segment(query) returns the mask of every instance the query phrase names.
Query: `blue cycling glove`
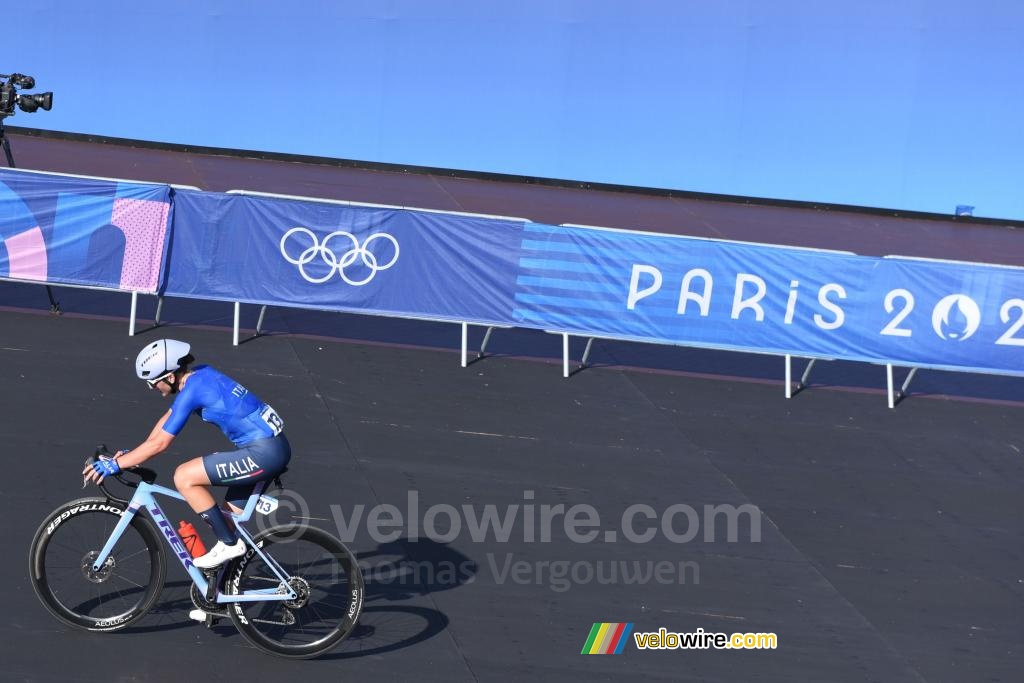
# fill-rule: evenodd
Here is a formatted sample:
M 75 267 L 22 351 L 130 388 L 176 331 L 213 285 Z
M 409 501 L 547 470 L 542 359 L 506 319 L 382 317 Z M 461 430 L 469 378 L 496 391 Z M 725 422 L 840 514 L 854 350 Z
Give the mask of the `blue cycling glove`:
M 95 472 L 103 477 L 116 475 L 121 472 L 121 468 L 115 459 L 111 458 L 107 459 L 103 458 L 97 460 L 92 463 L 92 466 Z

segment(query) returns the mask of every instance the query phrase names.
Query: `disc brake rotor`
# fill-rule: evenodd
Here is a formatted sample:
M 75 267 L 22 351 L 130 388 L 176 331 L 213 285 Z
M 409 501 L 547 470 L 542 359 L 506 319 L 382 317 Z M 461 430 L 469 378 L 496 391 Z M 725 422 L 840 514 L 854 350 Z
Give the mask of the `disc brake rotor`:
M 308 602 L 310 594 L 310 589 L 308 583 L 304 578 L 294 576 L 289 579 L 288 585 L 296 594 L 296 598 L 284 602 L 283 604 L 290 609 L 295 610 L 299 609 L 305 606 Z
M 99 584 L 105 582 L 110 576 L 116 565 L 116 561 L 113 555 L 109 555 L 98 571 L 93 571 L 93 565 L 96 559 L 99 555 L 99 551 L 90 551 L 84 555 L 81 561 L 81 568 L 83 576 L 90 582 Z

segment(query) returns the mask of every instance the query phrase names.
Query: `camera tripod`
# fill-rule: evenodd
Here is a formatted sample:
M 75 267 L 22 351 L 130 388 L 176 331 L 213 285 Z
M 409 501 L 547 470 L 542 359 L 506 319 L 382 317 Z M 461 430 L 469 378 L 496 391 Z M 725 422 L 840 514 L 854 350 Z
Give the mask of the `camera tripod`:
M 2 145 L 5 155 L 8 167 L 13 168 L 17 168 L 14 159 L 9 140 L 6 135 L 4 124 L 4 116 L 0 116 L 0 145 Z M 50 285 L 46 285 L 46 291 L 50 306 L 50 312 L 54 315 L 60 315 L 62 312 L 59 302 L 55 299 L 52 289 Z
M 5 117 L 0 116 L 0 144 L 2 144 L 8 166 L 14 169 L 15 163 L 11 150 L 9 141 L 6 136 L 3 119 Z

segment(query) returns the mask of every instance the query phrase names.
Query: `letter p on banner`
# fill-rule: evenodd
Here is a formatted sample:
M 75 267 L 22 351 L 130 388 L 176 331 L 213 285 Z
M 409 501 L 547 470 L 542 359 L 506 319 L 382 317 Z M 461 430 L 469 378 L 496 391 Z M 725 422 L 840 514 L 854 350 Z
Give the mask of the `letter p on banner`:
M 621 654 L 633 628 L 634 623 L 594 623 L 587 640 L 580 654 Z

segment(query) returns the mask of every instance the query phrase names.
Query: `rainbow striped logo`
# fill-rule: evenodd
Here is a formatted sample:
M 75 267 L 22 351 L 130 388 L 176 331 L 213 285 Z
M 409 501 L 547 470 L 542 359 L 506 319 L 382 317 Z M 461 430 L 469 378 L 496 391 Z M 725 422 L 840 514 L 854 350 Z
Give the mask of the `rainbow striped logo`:
M 621 654 L 633 628 L 634 623 L 594 623 L 587 640 L 580 654 Z

